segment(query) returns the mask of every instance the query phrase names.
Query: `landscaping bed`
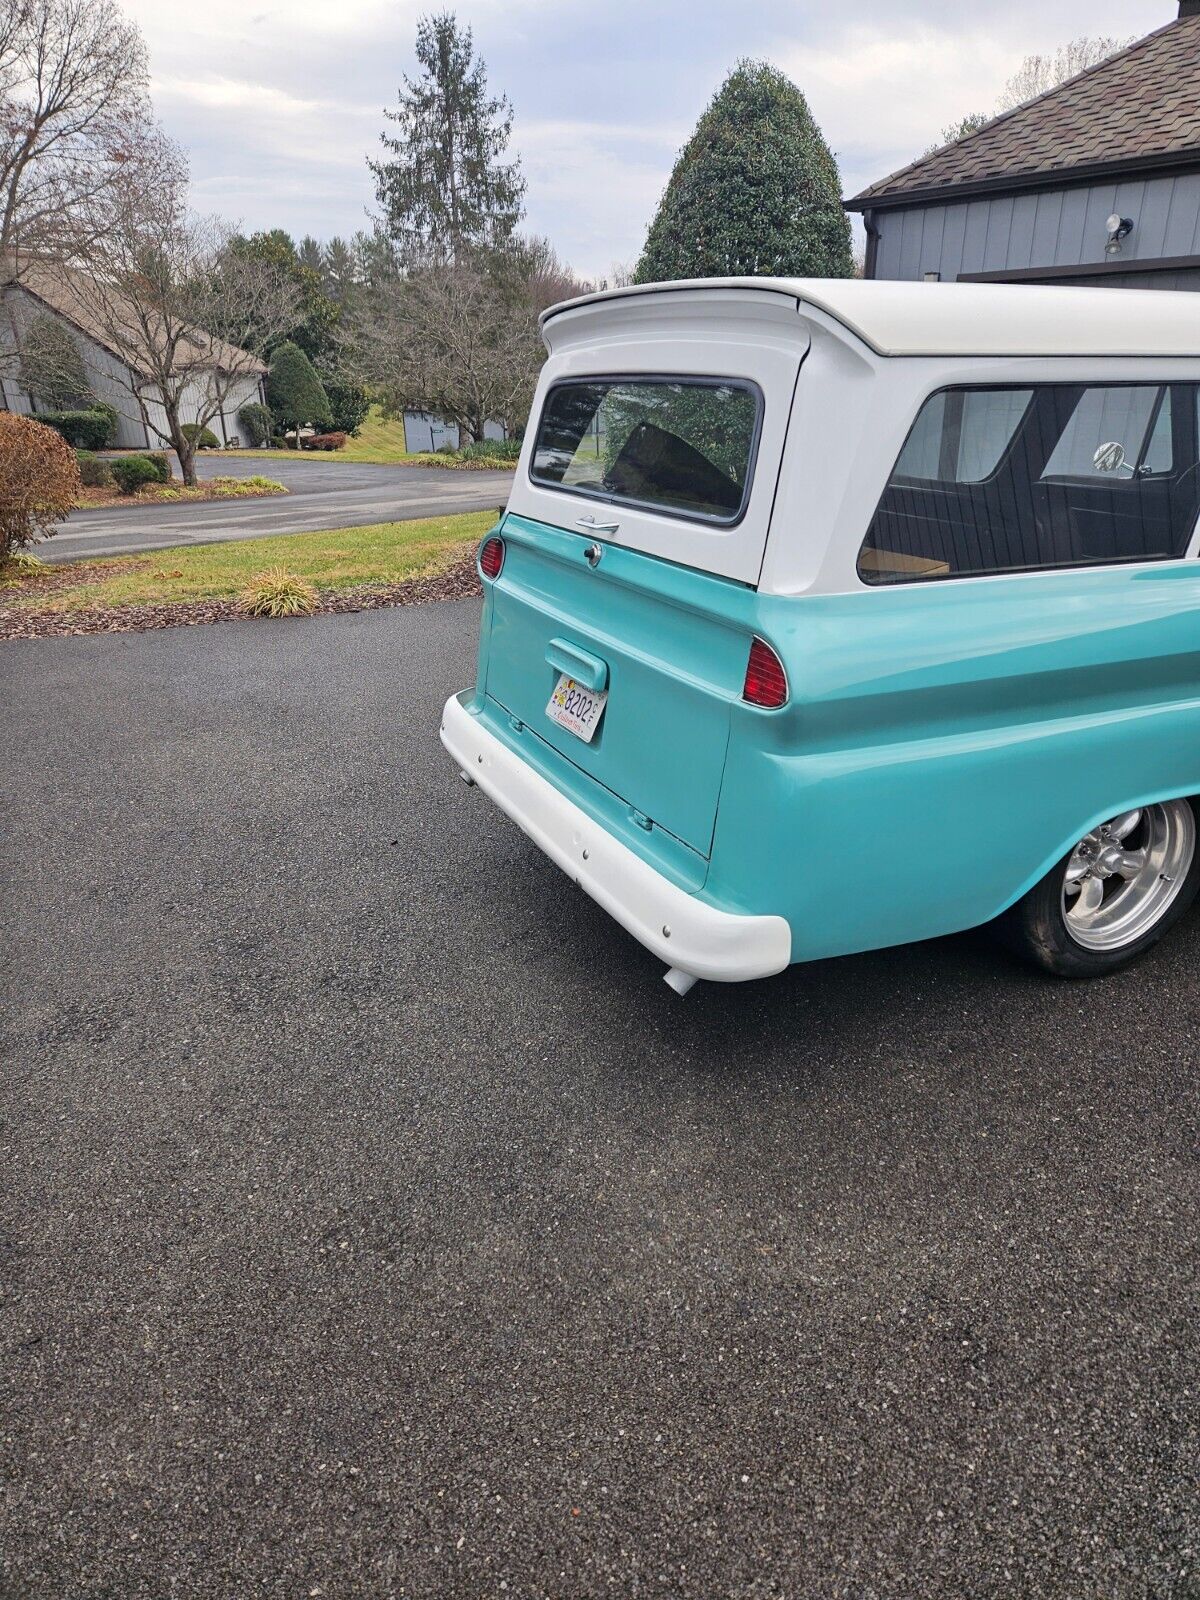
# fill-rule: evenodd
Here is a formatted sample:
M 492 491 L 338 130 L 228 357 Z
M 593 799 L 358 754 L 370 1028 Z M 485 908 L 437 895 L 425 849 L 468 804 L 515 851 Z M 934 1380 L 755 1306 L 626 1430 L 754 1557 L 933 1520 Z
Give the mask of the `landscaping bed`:
M 77 503 L 78 508 L 113 505 L 132 506 L 168 503 L 266 497 L 290 493 L 284 485 L 272 479 L 257 475 L 245 479 L 218 477 L 202 482 L 193 488 L 176 481 L 169 484 L 150 484 L 131 495 L 124 494 L 115 485 L 84 487 Z
M 0 583 L 0 640 L 133 631 L 213 623 L 246 617 L 245 587 L 265 571 L 284 570 L 315 590 L 314 615 L 471 597 L 481 592 L 474 560 L 478 541 L 496 519 L 490 512 L 231 543 L 178 547 L 134 557 L 66 564 Z

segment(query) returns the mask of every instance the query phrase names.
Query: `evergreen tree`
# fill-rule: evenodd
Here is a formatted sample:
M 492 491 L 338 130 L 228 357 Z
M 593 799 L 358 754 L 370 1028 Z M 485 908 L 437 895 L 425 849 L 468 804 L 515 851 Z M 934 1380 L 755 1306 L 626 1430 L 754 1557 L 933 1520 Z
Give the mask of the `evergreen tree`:
M 802 94 L 784 74 L 764 63 L 742 61 L 729 75 L 680 153 L 650 230 L 633 280 L 638 283 L 721 276 L 803 276 L 848 277 L 853 273 L 850 226 L 841 204 L 839 171 Z
M 305 235 L 295 253 L 297 259 L 301 266 L 320 274 L 322 270 L 323 260 L 323 253 L 319 242 L 310 235 Z
M 23 389 L 49 410 L 68 409 L 89 397 L 90 390 L 80 348 L 68 328 L 56 317 L 40 314 L 32 318 L 20 346 L 19 380 Z
M 397 110 L 384 110 L 397 129 L 397 136 L 380 135 L 388 156 L 370 164 L 382 213 L 381 224 L 406 261 L 456 260 L 477 249 L 504 246 L 521 216 L 525 184 L 518 161 L 503 162 L 511 131 L 512 113 L 507 99 L 488 96 L 485 62 L 475 57 L 472 31 L 459 25 L 453 13 L 441 13 L 418 21 L 416 53 L 421 72 L 415 80 L 405 76 Z
M 332 419 L 329 401 L 318 374 L 306 355 L 296 344 L 289 341 L 279 346 L 272 356 L 267 385 L 268 404 L 276 422 L 284 432 L 295 431 L 294 447 L 298 449 L 300 430 L 305 427 L 328 428 Z
M 344 305 L 352 299 L 359 286 L 354 250 L 341 236 L 333 236 L 324 249 L 321 269 L 324 292 L 337 304 Z

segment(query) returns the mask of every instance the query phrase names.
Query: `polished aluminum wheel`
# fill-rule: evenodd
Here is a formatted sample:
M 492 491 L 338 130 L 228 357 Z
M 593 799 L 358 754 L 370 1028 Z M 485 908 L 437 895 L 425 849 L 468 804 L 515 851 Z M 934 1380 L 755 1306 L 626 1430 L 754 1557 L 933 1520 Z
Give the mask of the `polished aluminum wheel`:
M 1115 951 L 1134 943 L 1154 927 L 1184 887 L 1196 849 L 1196 823 L 1191 805 L 1186 801 L 1176 800 L 1122 813 L 1090 832 L 1074 847 L 1065 870 L 1062 892 L 1064 922 L 1074 941 L 1089 951 Z

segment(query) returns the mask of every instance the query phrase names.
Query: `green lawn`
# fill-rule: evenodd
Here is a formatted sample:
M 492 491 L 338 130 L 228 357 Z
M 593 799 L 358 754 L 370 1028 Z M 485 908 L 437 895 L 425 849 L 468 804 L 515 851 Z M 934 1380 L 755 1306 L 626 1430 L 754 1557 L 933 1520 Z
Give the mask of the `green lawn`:
M 299 452 L 289 449 L 240 450 L 216 453 L 267 459 L 302 459 L 328 461 L 336 460 L 377 464 L 400 464 L 411 458 L 406 448 L 403 419 L 384 421 L 377 406 L 372 408 L 357 437 L 350 437 L 342 450 L 329 452 Z
M 5 604 L 68 611 L 88 608 L 216 598 L 237 594 L 254 575 L 277 565 L 325 590 L 374 583 L 390 583 L 440 572 L 481 538 L 497 519 L 491 511 L 463 515 L 224 543 L 178 547 L 150 552 L 130 568 L 128 556 L 88 564 L 87 577 L 75 585 L 57 586 L 77 563 L 53 567 L 56 587 L 48 591 L 36 580 L 22 581 L 6 592 Z M 109 577 L 99 576 L 104 567 L 121 567 Z

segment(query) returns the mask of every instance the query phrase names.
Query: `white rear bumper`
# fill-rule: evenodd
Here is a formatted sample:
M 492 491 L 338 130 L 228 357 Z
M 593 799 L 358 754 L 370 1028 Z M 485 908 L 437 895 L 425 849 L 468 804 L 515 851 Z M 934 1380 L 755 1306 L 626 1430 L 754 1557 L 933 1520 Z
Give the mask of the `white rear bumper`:
M 474 781 L 568 876 L 640 942 L 670 966 L 697 978 L 728 982 L 749 980 L 777 973 L 790 963 L 791 934 L 788 922 L 779 915 L 746 915 L 720 910 L 677 887 L 596 822 L 494 736 L 456 697 L 450 698 L 442 714 L 441 740 L 465 775 Z

